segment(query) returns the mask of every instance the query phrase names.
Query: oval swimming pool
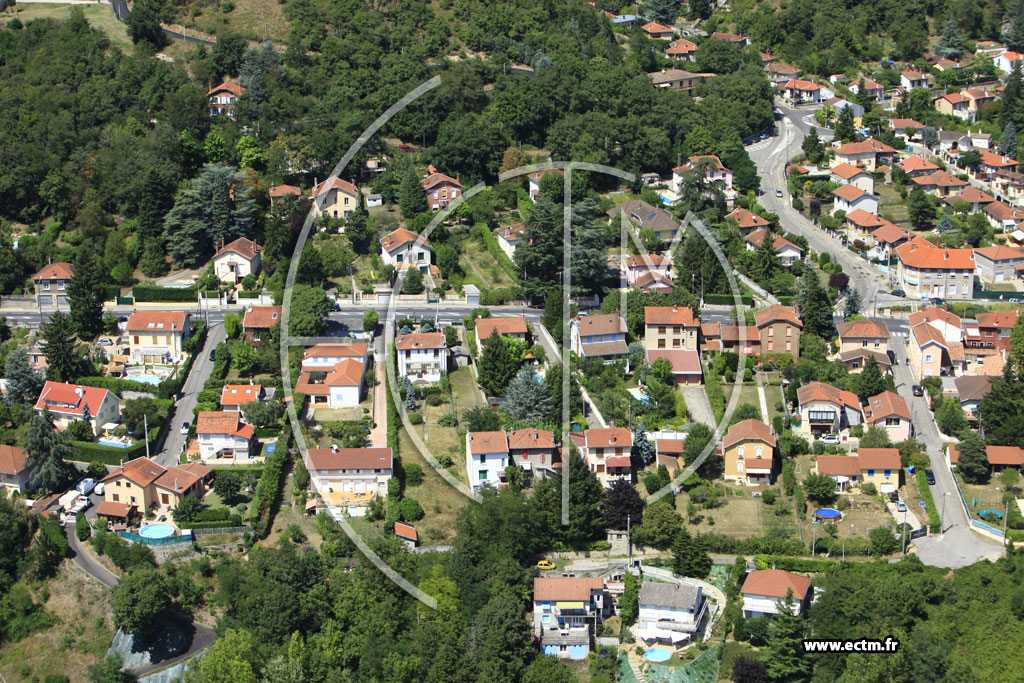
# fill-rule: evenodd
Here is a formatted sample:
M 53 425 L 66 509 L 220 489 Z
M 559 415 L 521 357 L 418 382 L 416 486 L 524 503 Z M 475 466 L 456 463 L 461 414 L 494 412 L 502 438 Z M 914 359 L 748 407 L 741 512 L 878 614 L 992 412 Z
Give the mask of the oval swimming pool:
M 139 530 L 139 535 L 145 538 L 150 538 L 154 539 L 161 538 L 165 538 L 174 535 L 175 531 L 174 527 L 168 524 L 156 523 L 144 526 Z
M 841 517 L 841 513 L 837 510 L 832 508 L 821 508 L 816 510 L 815 515 L 817 517 L 820 519 L 837 519 Z
M 672 653 L 664 649 L 658 648 L 651 648 L 644 653 L 644 657 L 650 661 L 655 662 L 663 662 L 667 661 L 672 657 Z

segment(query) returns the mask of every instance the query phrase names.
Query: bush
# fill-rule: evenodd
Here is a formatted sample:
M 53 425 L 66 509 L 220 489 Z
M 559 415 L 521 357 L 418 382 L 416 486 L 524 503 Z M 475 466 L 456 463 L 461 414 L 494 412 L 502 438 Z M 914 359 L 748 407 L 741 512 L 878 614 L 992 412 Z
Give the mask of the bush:
M 275 452 L 266 456 L 263 474 L 255 489 L 250 509 L 250 523 L 253 528 L 253 533 L 256 538 L 265 537 L 270 527 L 271 520 L 270 509 L 280 490 L 281 478 L 285 464 L 290 456 L 289 452 L 291 433 L 286 431 L 284 437 L 277 443 L 278 447 Z
M 437 421 L 437 425 L 444 427 L 457 427 L 457 421 L 454 413 L 447 413 L 447 414 L 440 416 Z
M 877 495 L 877 488 L 875 484 L 870 482 L 862 483 L 861 489 L 864 494 L 869 495 Z
M 422 424 L 424 419 L 422 413 L 418 412 L 413 412 L 408 415 L 411 424 L 418 425 Z
M 75 525 L 76 535 L 79 540 L 84 542 L 91 537 L 91 530 L 84 513 L 79 512 L 76 516 L 76 521 Z
M 78 384 L 106 389 L 118 395 L 123 397 L 123 393 L 127 391 L 153 394 L 156 393 L 156 386 L 149 384 L 125 379 L 109 377 L 82 377 L 77 380 Z
M 439 393 L 432 393 L 425 396 L 427 404 L 431 406 L 437 406 L 442 404 L 448 401 L 448 397 L 446 395 Z
M 777 492 L 773 489 L 768 489 L 763 492 L 762 497 L 765 504 L 770 505 L 774 504 L 776 498 Z
M 410 497 L 404 497 L 399 504 L 399 509 L 402 520 L 406 522 L 414 522 L 418 521 L 424 517 L 424 512 L 418 501 Z
M 405 479 L 406 486 L 414 487 L 423 484 L 423 470 L 421 465 L 413 463 L 413 464 L 404 465 Z

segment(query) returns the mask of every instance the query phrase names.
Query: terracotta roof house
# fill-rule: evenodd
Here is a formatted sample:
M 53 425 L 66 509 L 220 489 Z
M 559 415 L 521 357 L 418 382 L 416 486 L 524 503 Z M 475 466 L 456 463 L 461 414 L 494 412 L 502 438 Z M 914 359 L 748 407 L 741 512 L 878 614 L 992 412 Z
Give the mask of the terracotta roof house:
M 1012 281 L 1020 278 L 1024 267 L 1024 250 L 1003 245 L 994 246 L 974 249 L 976 272 L 982 281 L 991 283 Z
M 640 29 L 646 34 L 649 39 L 656 40 L 662 40 L 671 39 L 674 35 L 674 30 L 670 27 L 653 21 L 645 24 Z
M 863 411 L 864 413 L 865 425 L 879 427 L 885 430 L 892 443 L 899 443 L 912 437 L 914 433 L 912 419 L 909 408 L 904 397 L 891 391 L 885 391 L 877 395 L 870 397 Z
M 524 316 L 511 317 L 477 318 L 474 322 L 478 342 L 481 344 L 495 332 L 502 336 L 509 336 L 525 340 L 528 332 L 527 323 Z
M 679 306 L 649 306 L 644 309 L 645 328 L 643 341 L 645 350 L 662 349 L 679 349 L 693 351 L 698 351 L 700 322 L 694 315 L 691 308 Z
M 951 299 L 972 299 L 975 267 L 973 249 L 952 249 L 935 247 L 926 242 L 930 246 L 926 246 L 916 241 L 909 241 L 895 250 L 898 261 L 897 280 L 908 296 L 919 299 L 937 297 Z
M 242 423 L 239 412 L 235 411 L 200 411 L 196 420 L 196 431 L 201 457 L 205 460 L 215 458 L 226 458 L 243 459 L 249 456 L 254 435 L 254 426 Z
M 229 243 L 222 245 L 215 254 L 213 260 L 214 271 L 220 281 L 232 284 L 240 282 L 245 276 L 250 274 L 255 275 L 259 272 L 261 259 L 262 247 L 253 241 L 246 238 L 241 237 Z
M 742 234 L 746 235 L 758 229 L 767 229 L 770 225 L 769 221 L 750 211 L 741 207 L 737 207 L 725 217 L 734 220 L 738 225 Z
M 428 205 L 432 211 L 444 209 L 464 192 L 458 174 L 454 179 L 429 167 L 427 175 L 420 181 L 426 196 Z
M 664 208 L 657 208 L 641 200 L 629 200 L 607 211 L 609 218 L 620 214 L 624 215 L 641 228 L 649 228 L 661 242 L 671 242 L 680 232 L 680 221 Z
M 652 363 L 661 358 L 668 360 L 672 367 L 673 378 L 676 384 L 687 385 L 698 385 L 702 383 L 702 368 L 698 350 L 677 349 L 652 349 L 645 351 L 648 362 Z
M 311 448 L 307 450 L 305 462 L 314 490 L 332 512 L 345 513 L 354 516 L 363 516 L 372 500 L 387 496 L 388 483 L 393 475 L 393 454 L 391 448 L 383 447 L 355 448 L 341 448 L 334 445 L 328 448 Z
M 692 93 L 700 83 L 712 78 L 717 74 L 711 73 L 695 73 L 680 69 L 667 69 L 648 73 L 648 77 L 655 87 L 672 89 Z
M 273 200 L 288 197 L 302 197 L 302 192 L 300 187 L 286 184 L 280 185 L 272 185 L 269 189 L 268 194 L 272 203 Z
M 674 59 L 687 60 L 692 60 L 695 56 L 698 46 L 694 43 L 684 38 L 680 38 L 672 41 L 666 49 L 666 55 Z
M 209 102 L 209 116 L 213 118 L 224 115 L 233 118 L 238 100 L 246 89 L 237 83 L 227 80 L 216 86 L 210 89 L 207 95 Z
M 66 287 L 72 276 L 73 272 L 73 265 L 64 261 L 46 265 L 32 277 L 37 306 L 41 308 L 69 308 L 69 302 L 66 292 Z
M 809 606 L 814 592 L 809 578 L 783 570 L 766 569 L 752 571 L 747 576 L 741 589 L 743 600 L 743 613 L 745 618 L 763 617 L 780 613 L 787 598 L 791 600 L 795 614 L 802 614 Z
M 183 361 L 185 356 L 184 344 L 191 335 L 191 317 L 189 313 L 180 311 L 134 311 L 129 317 L 126 328 L 131 362 L 136 365 L 149 364 L 177 364 Z
M 861 486 L 872 483 L 881 493 L 888 493 L 898 488 L 901 469 L 900 451 L 895 448 L 862 448 L 856 455 L 836 456 L 816 456 L 815 472 L 820 475 L 833 477 L 836 481 L 839 490 L 846 490 L 848 486 Z
M 775 304 L 755 312 L 755 326 L 757 330 L 758 344 L 758 354 L 763 355 L 771 355 L 782 354 L 789 355 L 794 361 L 799 355 L 800 337 L 803 325 L 798 313 L 795 309 L 786 307 L 779 304 Z
M 878 213 L 879 199 L 873 195 L 852 184 L 845 184 L 832 191 L 834 197 L 833 214 L 841 210 L 848 213 L 858 209 L 874 214 Z
M 937 165 L 917 155 L 907 155 L 896 164 L 908 175 L 913 176 L 930 174 L 941 169 Z
M 597 313 L 588 315 L 578 315 L 570 320 L 570 350 L 583 358 L 601 358 L 606 362 L 612 362 L 625 358 L 628 352 L 626 337 L 627 330 L 625 320 L 618 314 L 606 314 Z
M 260 384 L 225 384 L 222 389 L 220 401 L 222 409 L 229 411 L 239 411 L 243 405 L 254 402 L 258 402 L 262 400 L 264 395 L 263 388 Z
M 528 193 L 532 201 L 536 202 L 540 194 L 540 184 L 543 177 L 550 174 L 557 174 L 564 177 L 564 170 L 556 168 L 549 168 L 532 172 L 527 175 L 527 179 Z
M 145 457 L 140 457 L 123 464 L 118 468 L 106 475 L 102 480 L 105 485 L 104 500 L 110 503 L 129 505 L 140 511 L 155 507 L 174 509 L 185 496 L 201 497 L 205 491 L 204 481 L 212 473 L 211 469 L 196 465 L 186 470 L 184 466 L 173 466 L 166 468 Z
M 18 446 L 0 445 L 0 488 L 5 489 L 8 495 L 15 492 L 22 493 L 27 493 L 35 488 L 35 482 L 31 479 L 29 470 L 27 466 L 27 455 L 24 449 Z
M 990 471 L 997 472 L 1007 468 L 1019 468 L 1024 466 L 1024 449 L 1013 446 L 998 446 L 988 445 L 985 452 Z M 952 467 L 958 465 L 959 455 L 957 445 L 949 442 L 946 447 L 947 464 Z
M 49 413 L 58 429 L 65 430 L 75 422 L 86 419 L 86 415 L 94 433 L 98 433 L 105 424 L 120 422 L 121 398 L 109 390 L 102 388 L 50 381 L 46 381 L 35 403 L 35 410 L 40 413 Z
M 615 480 L 620 479 L 630 482 L 632 475 L 631 449 L 633 444 L 632 432 L 628 429 L 612 425 L 606 428 L 591 428 L 584 431 L 582 443 L 578 445 L 582 458 L 587 464 L 589 470 L 594 473 L 602 484 L 607 487 Z
M 823 100 L 823 86 L 815 82 L 796 78 L 793 78 L 778 86 L 782 97 L 791 102 L 819 102 Z
M 980 190 L 973 186 L 967 186 L 960 193 L 945 197 L 945 203 L 952 207 L 961 202 L 969 204 L 971 212 L 975 212 L 986 205 L 996 201 L 994 197 Z
M 409 546 L 415 548 L 418 543 L 418 535 L 414 526 L 412 525 L 400 522 L 396 522 L 394 525 L 394 535 L 404 541 Z
M 803 250 L 797 245 L 780 235 L 775 235 L 772 244 L 778 256 L 781 265 L 788 267 L 802 258 Z M 765 238 L 767 232 L 765 228 L 760 228 L 748 234 L 744 238 L 747 243 L 747 250 L 754 251 L 760 247 Z
M 936 194 L 941 197 L 958 192 L 963 188 L 967 186 L 967 181 L 962 180 L 951 175 L 946 171 L 940 170 L 928 175 L 919 175 L 912 178 L 913 182 L 920 186 L 926 192 Z
M 444 332 L 419 332 L 398 336 L 396 340 L 396 347 L 398 358 L 398 369 L 400 376 L 408 377 L 415 382 L 439 382 L 442 374 L 447 374 L 448 351 Z
M 770 484 L 772 479 L 776 438 L 770 426 L 756 419 L 746 419 L 731 426 L 723 438 L 724 478 L 750 485 Z
M 380 239 L 381 258 L 384 265 L 391 265 L 397 268 L 412 264 L 422 272 L 428 272 L 433 248 L 425 237 L 421 239 L 419 234 L 403 228 L 399 228 Z
M 281 322 L 282 306 L 251 305 L 246 307 L 242 323 L 243 332 L 248 343 L 257 343 L 269 339 L 270 329 Z
M 312 196 L 317 210 L 321 215 L 342 218 L 346 217 L 360 206 L 360 192 L 355 184 L 336 176 L 332 176 L 322 182 L 315 184 L 312 190 Z M 344 227 L 340 231 L 344 233 Z
M 859 400 L 853 392 L 839 389 L 831 385 L 820 382 L 811 382 L 798 388 L 797 392 L 801 421 L 793 432 L 816 437 L 826 434 L 837 433 L 862 422 L 862 414 Z

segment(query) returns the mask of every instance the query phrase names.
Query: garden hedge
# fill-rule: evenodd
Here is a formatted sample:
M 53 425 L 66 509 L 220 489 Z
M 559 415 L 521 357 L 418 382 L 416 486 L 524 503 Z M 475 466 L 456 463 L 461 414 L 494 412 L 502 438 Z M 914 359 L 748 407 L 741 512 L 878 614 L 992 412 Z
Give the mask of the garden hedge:
M 250 518 L 250 524 L 253 528 L 253 535 L 257 538 L 262 538 L 266 536 L 270 529 L 272 519 L 271 515 L 272 507 L 280 492 L 281 486 L 281 477 L 289 457 L 289 449 L 292 436 L 289 430 L 279 442 L 275 452 L 266 456 L 263 475 L 257 485 L 249 508 Z
M 941 529 L 941 519 L 935 504 L 932 493 L 928 484 L 926 474 L 924 468 L 916 468 L 915 475 L 918 489 L 922 498 L 926 504 L 926 509 L 929 519 L 929 529 L 930 533 L 939 533 Z
M 180 288 L 161 287 L 150 285 L 135 285 L 132 289 L 132 294 L 137 302 L 193 302 L 197 301 L 198 288 L 194 287 Z M 210 296 L 217 296 L 218 292 L 214 290 L 206 290 L 205 295 Z

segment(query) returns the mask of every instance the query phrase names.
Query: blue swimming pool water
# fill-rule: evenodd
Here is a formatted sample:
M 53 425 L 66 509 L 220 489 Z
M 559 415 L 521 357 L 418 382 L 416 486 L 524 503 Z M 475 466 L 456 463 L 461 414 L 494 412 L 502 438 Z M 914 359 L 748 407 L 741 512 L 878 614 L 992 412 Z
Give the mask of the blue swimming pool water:
M 150 524 L 141 528 L 139 532 L 139 535 L 145 538 L 164 538 L 174 535 L 175 528 L 168 524 L 155 523 L 157 524 Z
M 651 648 L 644 653 L 644 657 L 650 661 L 657 662 L 664 662 L 670 659 L 672 655 L 669 651 L 659 648 Z
M 137 376 L 131 376 L 126 379 L 133 381 L 154 385 L 158 385 L 162 382 L 164 378 L 153 375 L 139 375 Z
M 120 441 L 116 440 L 107 440 L 102 438 L 98 440 L 99 444 L 112 447 L 121 448 L 127 449 L 130 444 L 124 443 Z
M 838 510 L 830 508 L 821 508 L 816 511 L 816 516 L 822 519 L 835 519 L 840 518 L 841 514 Z

